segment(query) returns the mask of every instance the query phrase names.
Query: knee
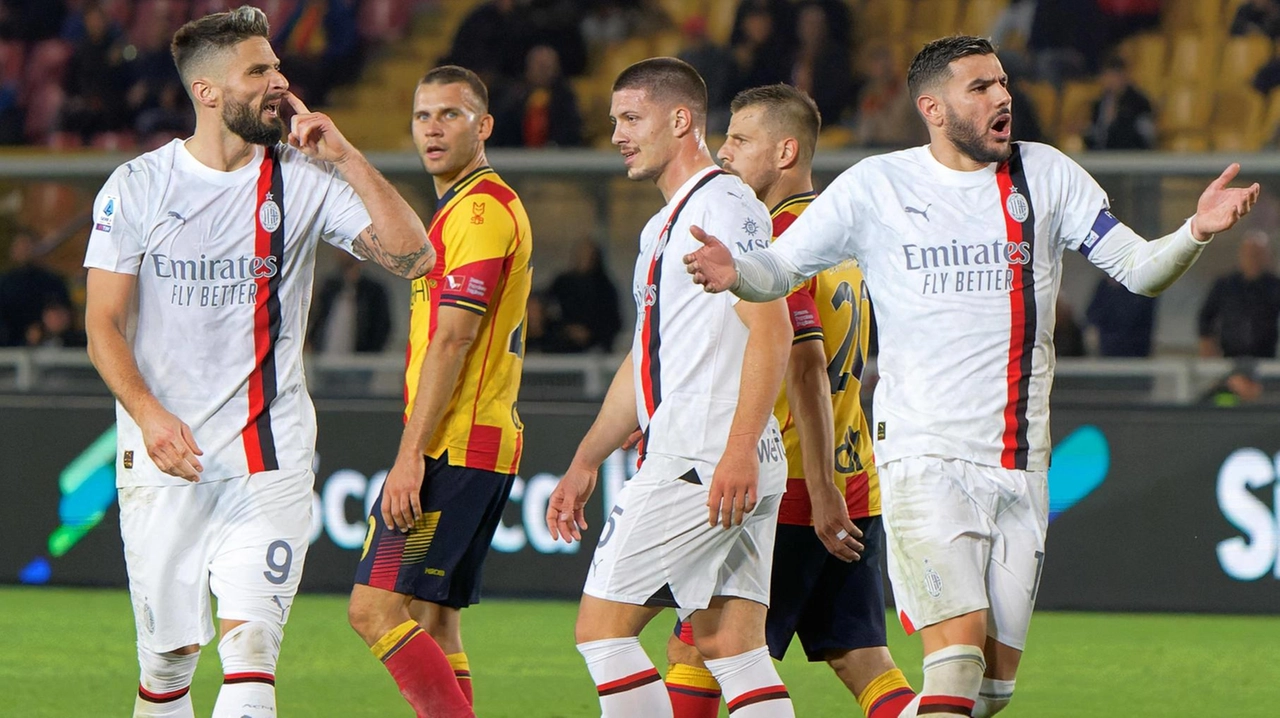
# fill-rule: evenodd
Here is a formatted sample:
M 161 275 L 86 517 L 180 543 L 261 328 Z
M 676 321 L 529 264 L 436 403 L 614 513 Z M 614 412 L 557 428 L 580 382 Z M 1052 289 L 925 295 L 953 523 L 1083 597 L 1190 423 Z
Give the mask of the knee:
M 383 603 L 357 591 L 352 594 L 348 604 L 348 621 L 351 627 L 371 646 L 391 629 L 409 619 L 407 612 L 402 610 L 403 616 L 394 615 Z
M 156 653 L 138 646 L 138 657 L 140 669 L 140 689 L 143 694 L 166 697 L 189 687 L 196 670 L 199 657 L 199 646 L 190 646 L 164 653 Z
M 667 646 L 667 659 L 669 664 L 680 664 L 698 667 L 702 667 L 702 657 L 699 651 L 692 645 L 687 644 L 679 638 L 673 635 L 669 638 Z
M 263 621 L 250 621 L 239 625 L 226 632 L 219 643 L 218 650 L 225 673 L 242 672 L 262 672 L 274 674 L 283 638 L 283 631 L 281 625 Z

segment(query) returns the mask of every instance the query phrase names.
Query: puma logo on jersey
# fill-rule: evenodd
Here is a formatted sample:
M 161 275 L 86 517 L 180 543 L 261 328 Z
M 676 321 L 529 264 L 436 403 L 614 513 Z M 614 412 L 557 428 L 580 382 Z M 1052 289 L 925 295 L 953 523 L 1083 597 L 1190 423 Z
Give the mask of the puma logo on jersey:
M 171 219 L 175 219 L 181 223 L 185 224 L 185 217 L 176 211 L 171 210 L 167 212 L 167 217 Z
M 928 223 L 929 219 L 927 213 L 931 206 L 930 202 L 923 210 L 908 206 L 904 206 L 904 211 L 908 214 L 920 214 Z

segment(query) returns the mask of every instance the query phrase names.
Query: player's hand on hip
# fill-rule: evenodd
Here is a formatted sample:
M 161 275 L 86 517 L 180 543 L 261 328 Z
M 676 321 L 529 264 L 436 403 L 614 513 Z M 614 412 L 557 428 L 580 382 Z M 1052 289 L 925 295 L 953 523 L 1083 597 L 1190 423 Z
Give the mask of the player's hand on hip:
M 628 437 L 623 443 L 621 447 L 624 451 L 628 451 L 637 446 L 643 438 L 644 433 L 638 426 Z
M 1235 188 L 1226 186 L 1238 175 L 1240 167 L 1238 163 L 1232 163 L 1217 179 L 1213 181 L 1199 198 L 1196 213 L 1191 222 L 1191 232 L 1198 241 L 1207 241 L 1214 234 L 1230 229 L 1239 219 L 1248 214 L 1260 195 L 1260 185 L 1255 183 L 1245 188 Z
M 203 471 L 203 466 L 197 457 L 203 454 L 196 442 L 190 428 L 176 416 L 162 408 L 158 408 L 139 419 L 139 425 L 148 454 L 155 466 L 165 473 L 192 482 L 199 482 L 199 473 Z
M 597 471 L 571 465 L 559 482 L 550 497 L 546 517 L 547 527 L 554 541 L 563 539 L 566 543 L 581 540 L 581 532 L 589 528 L 585 516 L 585 506 L 595 487 L 597 480 Z
M 323 113 L 311 112 L 302 101 L 291 92 L 285 92 L 283 98 L 290 106 L 294 113 L 290 120 L 288 143 L 309 157 L 338 164 L 350 153 L 354 152 L 354 147 L 340 132 L 331 118 Z
M 753 445 L 747 451 L 731 448 L 725 451 L 718 464 L 713 476 L 707 503 L 709 526 L 720 524 L 725 529 L 742 524 L 747 514 L 754 510 L 757 502 L 759 464 Z
M 690 230 L 693 237 L 704 245 L 701 248 L 683 257 L 687 272 L 691 275 L 695 283 L 703 286 L 706 292 L 717 293 L 730 289 L 737 281 L 737 272 L 732 255 L 726 245 L 713 236 L 708 234 L 701 228 L 695 225 Z
M 382 517 L 388 529 L 394 528 L 406 533 L 413 528 L 422 515 L 421 490 L 425 472 L 425 457 L 419 450 L 415 450 L 400 452 L 382 487 L 381 507 Z
M 812 514 L 814 531 L 830 554 L 846 562 L 852 562 L 860 559 L 864 546 L 858 540 L 863 534 L 848 516 L 848 510 L 844 498 L 834 484 L 827 480 L 820 488 L 810 488 L 809 495 Z

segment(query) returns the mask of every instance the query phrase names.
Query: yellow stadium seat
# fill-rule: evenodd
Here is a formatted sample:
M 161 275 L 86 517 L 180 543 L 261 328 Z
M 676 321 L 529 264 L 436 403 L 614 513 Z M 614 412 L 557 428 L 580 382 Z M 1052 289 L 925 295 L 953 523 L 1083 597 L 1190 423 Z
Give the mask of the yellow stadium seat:
M 1025 94 L 1034 106 L 1043 132 L 1046 137 L 1056 137 L 1058 133 L 1059 115 L 1059 98 L 1057 89 L 1049 82 L 1020 82 L 1017 88 Z M 1015 125 L 1018 121 L 1018 117 L 1014 117 Z
M 931 39 L 959 33 L 959 23 L 961 16 L 962 4 L 961 0 L 917 0 L 909 22 L 909 30 L 914 33 L 919 33 L 931 35 Z M 902 2 L 904 6 L 910 3 Z
M 1097 82 L 1073 81 L 1065 84 L 1061 93 L 1058 132 L 1059 137 L 1083 134 L 1092 123 L 1092 109 L 1101 94 L 1101 87 Z
M 1214 129 L 1210 137 L 1210 143 L 1213 150 L 1221 152 L 1241 152 L 1258 150 L 1258 144 L 1253 135 L 1241 131 Z
M 1181 33 L 1174 37 L 1169 57 L 1166 78 L 1166 87 L 1174 83 L 1207 86 L 1215 79 L 1220 57 L 1220 37 L 1195 33 Z
M 1143 33 L 1126 39 L 1118 48 L 1117 52 L 1125 61 L 1135 84 L 1149 96 L 1158 96 L 1163 88 L 1168 48 L 1168 43 L 1162 35 L 1151 33 Z
M 864 38 L 891 38 L 900 37 L 905 34 L 913 4 L 905 0 L 866 0 L 857 27 Z
M 1269 142 L 1280 130 L 1280 92 L 1273 92 L 1265 101 L 1265 107 L 1258 131 L 1263 143 Z
M 988 36 L 997 19 L 1008 4 L 1008 0 L 969 0 L 960 23 L 960 30 L 968 34 L 980 36 Z
M 724 45 L 728 45 L 736 16 L 736 10 L 738 3 L 721 0 L 720 2 L 711 2 L 706 11 L 708 37 L 714 42 Z
M 1198 153 L 1207 151 L 1209 147 L 1208 139 L 1203 132 L 1190 132 L 1188 133 L 1181 133 L 1170 137 L 1161 143 L 1161 148 L 1166 150 L 1175 152 Z
M 651 54 L 655 57 L 673 57 L 677 55 L 681 49 L 683 44 L 683 39 L 680 33 L 674 30 L 666 30 L 655 34 L 651 39 Z
M 1250 84 L 1258 69 L 1272 57 L 1274 52 L 1273 42 L 1268 38 L 1257 34 L 1229 38 L 1223 48 L 1221 65 L 1217 80 L 1225 86 L 1237 86 Z
M 1210 111 L 1210 97 L 1202 90 L 1193 86 L 1185 85 L 1172 88 L 1166 93 L 1157 113 L 1157 124 L 1162 137 L 1183 134 L 1190 132 L 1202 132 L 1206 129 Z
M 1262 126 L 1266 112 L 1266 104 L 1261 96 L 1250 87 L 1232 87 L 1222 89 L 1218 92 L 1210 124 L 1213 144 L 1216 149 L 1254 149 L 1264 140 Z
M 1171 32 L 1193 31 L 1202 32 L 1217 31 L 1221 28 L 1223 8 L 1223 0 L 1166 0 L 1162 15 L 1162 24 L 1165 30 Z

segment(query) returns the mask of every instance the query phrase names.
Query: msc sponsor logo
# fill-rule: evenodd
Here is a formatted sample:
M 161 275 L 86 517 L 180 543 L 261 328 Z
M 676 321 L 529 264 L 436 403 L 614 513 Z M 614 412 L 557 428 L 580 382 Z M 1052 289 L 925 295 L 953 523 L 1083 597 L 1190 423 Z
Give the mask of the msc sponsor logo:
M 1221 567 L 1228 576 L 1239 581 L 1254 581 L 1269 575 L 1280 580 L 1280 452 L 1272 456 L 1257 448 L 1241 448 L 1232 452 L 1223 463 L 1218 473 L 1216 491 L 1217 499 L 1222 515 L 1242 534 L 1217 543 L 1217 556 Z M 1258 495 L 1270 488 L 1270 505 Z

